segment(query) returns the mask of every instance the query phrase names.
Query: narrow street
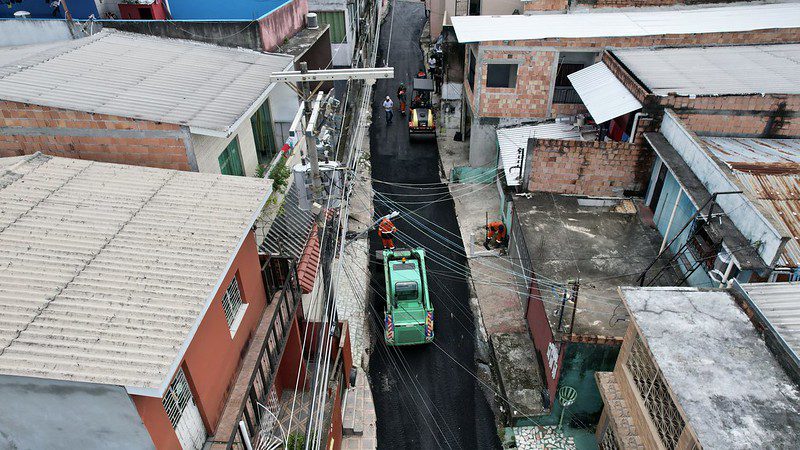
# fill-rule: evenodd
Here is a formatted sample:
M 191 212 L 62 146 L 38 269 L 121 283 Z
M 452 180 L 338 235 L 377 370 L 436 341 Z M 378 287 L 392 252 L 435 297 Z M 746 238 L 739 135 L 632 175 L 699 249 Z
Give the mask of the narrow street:
M 395 91 L 402 80 L 410 87 L 415 74 L 424 65 L 418 39 L 425 21 L 423 3 L 398 1 L 382 27 L 380 58 L 388 56 L 388 65 L 395 68 L 395 79 L 378 81 L 375 89 L 372 125 L 370 129 L 371 156 L 376 218 L 397 209 L 402 214 L 394 221 L 400 232 L 399 246 L 422 246 L 428 254 L 428 275 L 431 299 L 435 308 L 435 340 L 433 344 L 408 348 L 386 347 L 380 333 L 385 289 L 381 262 L 374 259 L 374 251 L 382 247 L 376 235 L 371 235 L 373 293 L 370 311 L 373 317 L 375 347 L 371 356 L 369 369 L 377 416 L 377 435 L 379 448 L 498 448 L 499 444 L 494 417 L 475 374 L 475 332 L 469 302 L 469 291 L 465 276 L 453 267 L 465 267 L 465 255 L 462 246 L 457 249 L 443 241 L 441 235 L 458 236 L 459 230 L 452 199 L 446 186 L 440 182 L 438 150 L 435 139 L 409 141 L 407 119 L 396 112 L 393 123 L 387 127 L 381 104 L 388 94 L 396 103 Z

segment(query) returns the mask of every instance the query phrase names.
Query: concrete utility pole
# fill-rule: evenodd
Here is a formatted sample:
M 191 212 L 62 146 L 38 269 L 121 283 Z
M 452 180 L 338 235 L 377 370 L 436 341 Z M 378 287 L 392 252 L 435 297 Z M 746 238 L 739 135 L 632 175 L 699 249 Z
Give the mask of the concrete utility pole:
M 306 121 L 306 128 L 305 133 L 307 140 L 307 155 L 311 164 L 312 187 L 315 202 L 321 204 L 322 198 L 322 183 L 316 147 L 309 145 L 316 131 L 316 123 L 319 112 L 321 97 L 321 92 L 313 106 L 311 102 L 310 81 L 363 80 L 373 84 L 377 79 L 390 79 L 394 77 L 394 69 L 390 67 L 384 68 L 358 68 L 315 70 L 308 70 L 306 62 L 301 62 L 299 71 L 274 72 L 269 78 L 273 82 L 300 83 Z

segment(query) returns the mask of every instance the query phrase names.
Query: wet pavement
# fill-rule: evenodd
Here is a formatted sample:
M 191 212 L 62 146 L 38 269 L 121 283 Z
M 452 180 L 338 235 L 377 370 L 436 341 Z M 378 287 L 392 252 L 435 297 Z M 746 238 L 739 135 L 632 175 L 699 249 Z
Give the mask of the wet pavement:
M 370 129 L 370 146 L 376 217 L 398 209 L 402 214 L 394 221 L 400 232 L 399 245 L 424 247 L 429 254 L 427 262 L 431 297 L 435 310 L 435 341 L 431 345 L 399 348 L 384 345 L 382 333 L 383 296 L 385 291 L 382 265 L 372 257 L 371 265 L 373 294 L 370 307 L 374 345 L 370 360 L 369 371 L 377 417 L 378 448 L 455 448 L 466 449 L 499 448 L 499 441 L 494 418 L 476 373 L 474 318 L 470 309 L 469 292 L 464 269 L 466 262 L 463 244 L 452 245 L 452 240 L 459 232 L 453 201 L 447 186 L 440 182 L 438 150 L 435 139 L 408 141 L 407 119 L 395 113 L 394 122 L 387 127 L 381 105 L 386 95 L 394 96 L 400 80 L 409 85 L 424 59 L 417 41 L 425 21 L 423 3 L 397 1 L 395 21 L 388 17 L 382 29 L 380 60 L 388 55 L 389 65 L 395 67 L 395 79 L 377 81 L 373 103 L 373 123 Z M 373 254 L 381 245 L 374 232 L 369 239 Z M 392 43 L 387 42 L 391 29 Z

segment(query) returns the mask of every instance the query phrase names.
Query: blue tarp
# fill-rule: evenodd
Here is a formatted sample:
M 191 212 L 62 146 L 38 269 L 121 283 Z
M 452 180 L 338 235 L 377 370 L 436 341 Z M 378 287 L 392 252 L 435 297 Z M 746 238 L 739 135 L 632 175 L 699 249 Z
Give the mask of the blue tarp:
M 279 8 L 292 0 L 168 0 L 170 11 L 174 20 L 252 20 L 257 19 Z
M 40 0 L 23 0 L 19 2 L 15 0 L 0 0 L 0 18 L 13 18 L 15 12 L 22 11 L 26 11 L 30 12 L 32 18 L 54 18 L 52 13 L 53 9 L 50 6 L 50 1 Z M 96 18 L 100 18 L 95 4 L 94 0 L 68 0 L 68 5 L 72 16 L 76 19 L 87 19 L 89 15 L 94 14 Z M 64 8 L 61 7 L 56 18 L 64 19 Z

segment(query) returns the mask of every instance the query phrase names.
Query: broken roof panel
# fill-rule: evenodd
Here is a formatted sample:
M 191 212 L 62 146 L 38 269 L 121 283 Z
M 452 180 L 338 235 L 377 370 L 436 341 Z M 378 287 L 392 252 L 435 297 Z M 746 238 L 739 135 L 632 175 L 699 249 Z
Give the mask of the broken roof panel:
M 294 60 L 288 55 L 266 54 L 250 50 L 229 48 L 186 40 L 170 39 L 112 30 L 105 30 L 92 36 L 60 43 L 0 50 L 0 99 L 53 107 L 183 125 L 200 134 L 228 134 L 247 112 L 259 106 L 275 84 L 269 81 L 271 73 L 286 69 Z
M 776 336 L 785 343 L 788 351 L 792 353 L 795 360 L 800 360 L 800 282 L 780 282 L 776 283 L 749 283 L 739 285 L 753 305 L 779 336 Z
M 160 396 L 247 234 L 271 192 L 271 181 L 261 179 L 196 173 L 50 157 L 37 154 L 0 170 L 0 374 L 27 376 L 125 386 L 131 392 Z
M 630 315 L 640 331 L 656 363 L 704 449 L 759 448 L 794 448 L 800 429 L 800 391 L 783 370 L 748 318 L 727 292 L 674 287 L 624 288 L 619 289 Z
M 599 124 L 642 108 L 641 104 L 636 98 L 617 78 L 605 64 L 599 62 L 567 76 L 594 120 Z
M 781 45 L 746 45 L 742 46 L 669 48 L 656 49 L 644 48 L 613 50 L 614 55 L 654 94 L 664 96 L 673 93 L 680 95 L 724 95 L 776 93 L 783 94 L 800 94 L 800 45 L 796 44 Z
M 765 29 L 800 28 L 800 4 L 794 3 L 778 4 L 745 5 L 680 9 L 663 9 L 643 11 L 594 12 L 559 14 L 484 16 L 456 16 L 451 18 L 459 43 L 512 40 L 530 40 L 552 38 L 578 38 L 611 37 L 735 32 Z
M 521 184 L 527 144 L 529 138 L 548 139 L 581 140 L 581 135 L 577 127 L 569 123 L 556 122 L 503 128 L 498 128 L 496 132 L 507 185 L 512 186 L 517 186 Z

